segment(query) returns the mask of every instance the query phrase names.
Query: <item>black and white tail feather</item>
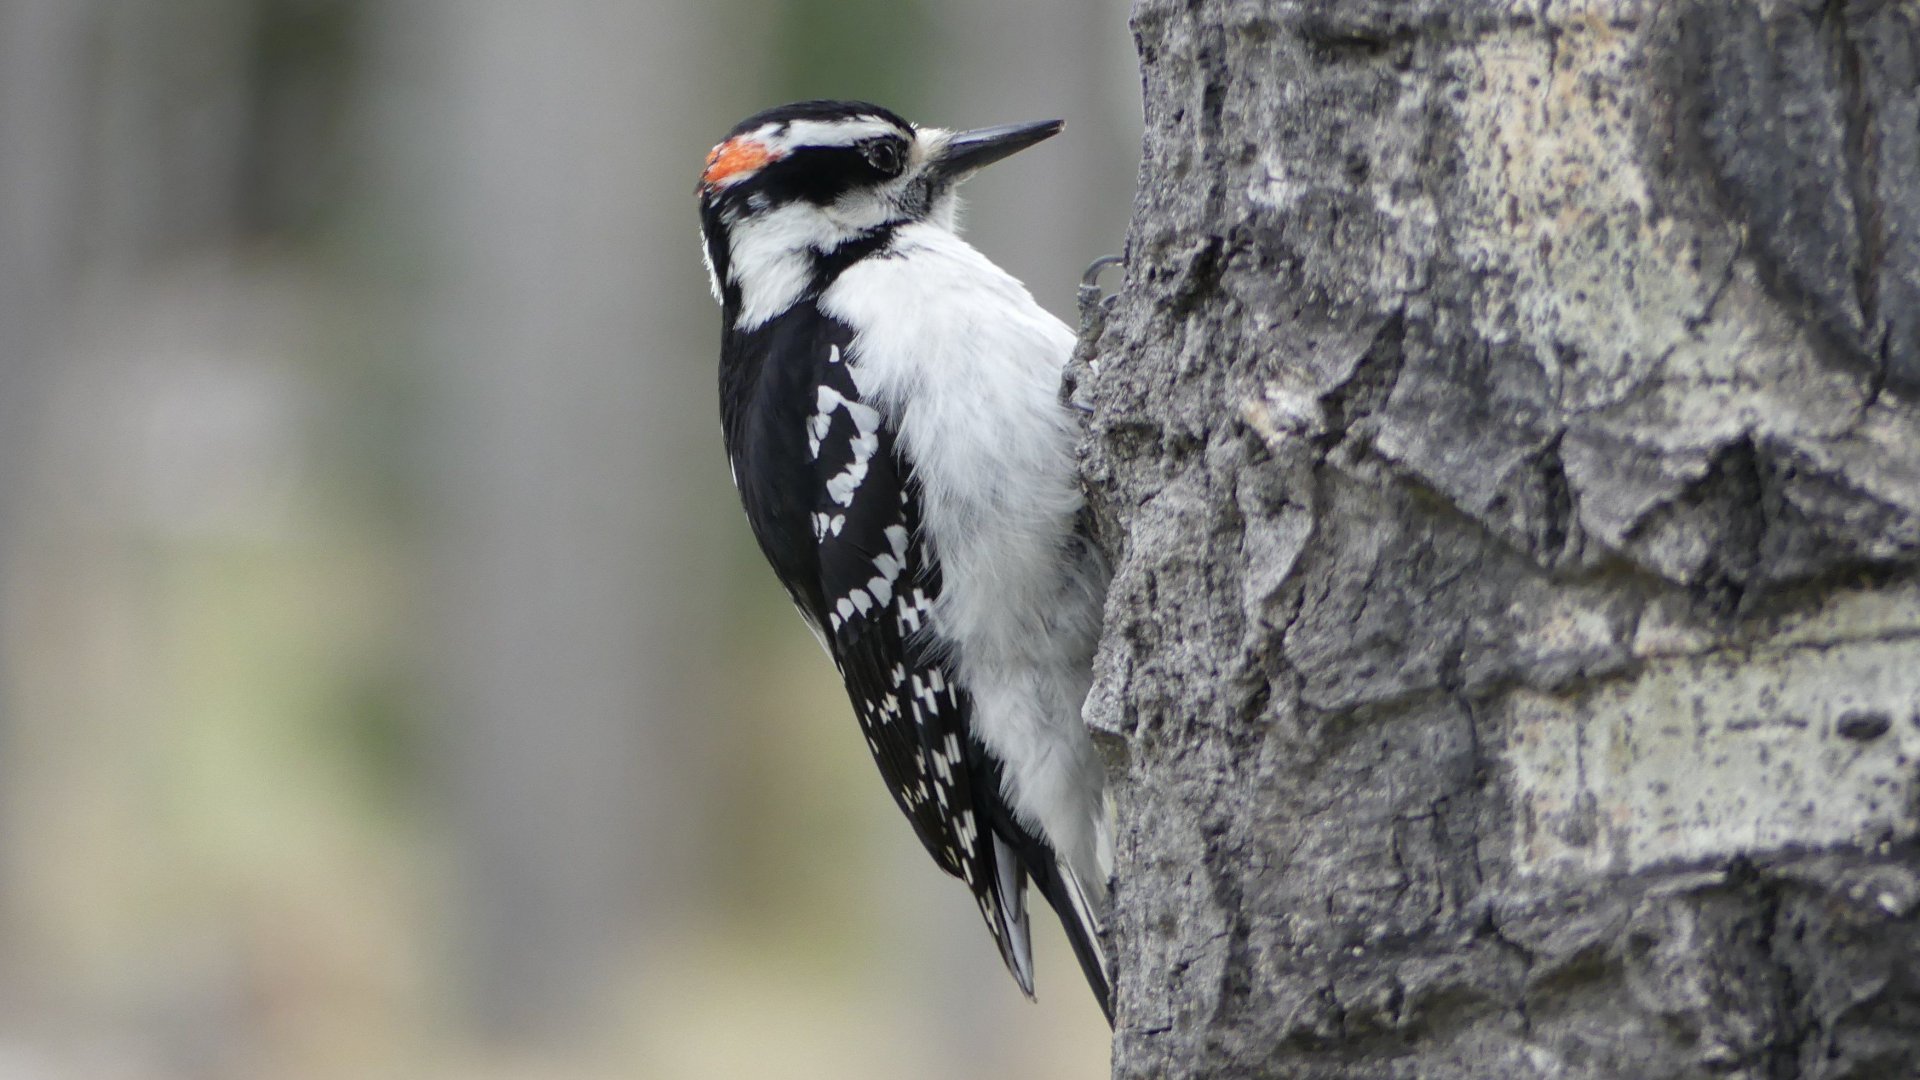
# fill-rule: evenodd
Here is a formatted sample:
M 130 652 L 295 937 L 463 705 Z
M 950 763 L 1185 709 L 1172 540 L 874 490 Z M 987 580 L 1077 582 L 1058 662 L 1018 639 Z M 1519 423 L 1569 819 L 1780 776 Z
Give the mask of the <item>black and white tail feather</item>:
M 774 570 L 840 670 L 863 734 L 889 791 L 938 865 L 968 884 L 1011 974 L 1029 996 L 1035 986 L 1025 888 L 1030 882 L 1056 912 L 1099 1003 L 1111 1019 L 1111 969 L 1100 939 L 1113 857 L 1103 774 L 1081 719 L 1109 570 L 1078 524 L 1082 507 L 1073 454 L 1076 429 L 1057 392 L 1075 336 L 954 231 L 955 185 L 974 169 L 1056 133 L 1057 122 L 956 133 L 914 126 L 882 108 L 857 102 L 804 102 L 747 119 L 710 154 L 699 188 L 705 257 L 722 310 L 721 411 L 729 461 L 752 529 Z

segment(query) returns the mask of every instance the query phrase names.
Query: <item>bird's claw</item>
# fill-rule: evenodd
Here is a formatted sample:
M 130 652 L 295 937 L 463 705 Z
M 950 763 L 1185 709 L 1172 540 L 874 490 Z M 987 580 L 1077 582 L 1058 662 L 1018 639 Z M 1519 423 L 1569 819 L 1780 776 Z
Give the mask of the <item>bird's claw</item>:
M 1083 274 L 1081 281 L 1082 288 L 1097 288 L 1099 276 L 1108 266 L 1124 264 L 1124 257 L 1117 255 L 1107 255 L 1096 259 L 1089 265 Z

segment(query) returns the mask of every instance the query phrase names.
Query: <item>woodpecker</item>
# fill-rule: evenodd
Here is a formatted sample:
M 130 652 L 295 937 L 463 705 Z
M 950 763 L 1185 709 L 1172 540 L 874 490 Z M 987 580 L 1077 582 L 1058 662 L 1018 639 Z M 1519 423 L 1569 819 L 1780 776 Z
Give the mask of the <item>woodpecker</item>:
M 957 132 L 910 123 L 887 109 L 861 102 L 810 101 L 773 108 L 742 121 L 709 153 L 697 190 L 708 275 L 723 317 L 719 380 L 724 444 L 748 521 L 765 557 L 839 670 L 863 735 L 893 798 L 938 866 L 968 884 L 1009 972 L 1030 998 L 1034 984 L 1025 893 L 1029 880 L 1055 910 L 1101 1007 L 1112 1020 L 1109 962 L 1100 939 L 1113 856 L 1104 773 L 1081 718 L 1110 570 L 1086 532 L 1074 453 L 1077 427 L 1058 390 L 1076 336 L 1035 302 L 1025 287 L 958 236 L 956 186 L 977 169 L 1057 134 L 1064 124 L 1054 120 Z

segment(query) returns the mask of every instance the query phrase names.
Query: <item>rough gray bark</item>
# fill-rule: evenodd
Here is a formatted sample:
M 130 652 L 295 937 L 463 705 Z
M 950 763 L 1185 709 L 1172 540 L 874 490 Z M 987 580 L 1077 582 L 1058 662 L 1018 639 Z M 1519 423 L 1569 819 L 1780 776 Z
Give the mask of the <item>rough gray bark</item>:
M 1090 720 L 1109 736 L 1119 800 L 1117 1077 L 1909 1077 L 1920 1074 L 1920 207 L 1920 13 L 1896 2 L 1140 2 L 1133 17 L 1146 80 L 1147 138 L 1126 277 L 1079 390 L 1094 409 L 1088 479 L 1117 572 Z

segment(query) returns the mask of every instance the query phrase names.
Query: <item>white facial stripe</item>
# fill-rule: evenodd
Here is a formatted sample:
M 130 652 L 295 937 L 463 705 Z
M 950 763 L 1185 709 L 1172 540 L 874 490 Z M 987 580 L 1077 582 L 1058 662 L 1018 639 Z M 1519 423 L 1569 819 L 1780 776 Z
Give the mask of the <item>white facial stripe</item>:
M 742 306 L 735 326 L 750 331 L 788 308 L 804 293 L 812 273 L 810 252 L 829 250 L 841 239 L 841 232 L 814 206 L 796 202 L 736 223 L 729 233 L 729 278 L 740 287 Z
M 895 125 L 877 117 L 856 117 L 834 121 L 800 120 L 766 125 L 756 131 L 754 137 L 782 155 L 804 147 L 847 147 L 878 136 L 902 134 Z
M 729 221 L 729 279 L 740 287 L 742 304 L 735 326 L 750 331 L 789 308 L 804 293 L 811 280 L 814 255 L 827 252 L 878 227 L 900 220 L 900 213 L 888 190 L 854 193 L 825 208 L 801 200 Z

